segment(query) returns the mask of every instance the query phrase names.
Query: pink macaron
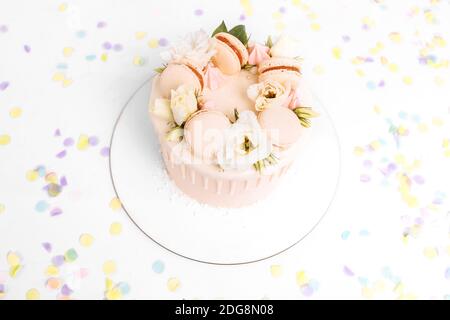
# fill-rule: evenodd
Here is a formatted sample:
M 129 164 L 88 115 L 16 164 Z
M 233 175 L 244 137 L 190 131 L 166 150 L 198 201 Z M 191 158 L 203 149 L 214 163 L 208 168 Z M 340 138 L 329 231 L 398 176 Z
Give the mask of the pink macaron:
M 262 129 L 266 131 L 269 138 L 275 146 L 283 148 L 288 148 L 297 142 L 302 132 L 302 127 L 298 118 L 293 111 L 288 108 L 282 107 L 272 107 L 264 110 L 258 114 L 258 121 Z
M 160 76 L 159 83 L 162 96 L 166 98 L 170 98 L 171 90 L 175 90 L 181 85 L 186 85 L 190 86 L 199 91 L 203 90 L 204 84 L 204 78 L 203 73 L 201 69 L 193 65 L 186 62 L 187 63 L 170 63 L 163 71 Z
M 272 57 L 272 58 L 262 61 L 258 68 L 259 77 L 259 81 L 262 82 L 268 79 L 271 79 L 279 82 L 283 84 L 290 81 L 292 88 L 297 88 L 299 84 L 301 76 L 301 66 L 299 61 L 295 59 L 290 58 Z
M 232 75 L 238 73 L 241 69 L 248 61 L 248 53 L 247 49 L 244 45 L 239 39 L 232 35 L 224 32 L 220 32 L 214 36 L 216 40 L 216 53 L 212 59 L 213 63 L 226 75 Z
M 195 156 L 204 161 L 209 161 L 213 160 L 219 149 L 223 144 L 223 132 L 231 125 L 230 121 L 222 112 L 211 110 L 200 110 L 193 114 L 186 122 L 184 128 L 184 137 L 192 152 Z

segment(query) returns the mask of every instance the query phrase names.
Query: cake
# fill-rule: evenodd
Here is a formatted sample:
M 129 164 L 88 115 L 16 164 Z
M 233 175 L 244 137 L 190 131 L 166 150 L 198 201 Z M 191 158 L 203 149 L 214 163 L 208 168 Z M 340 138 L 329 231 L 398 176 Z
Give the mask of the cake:
M 311 126 L 310 118 L 318 116 L 312 109 L 301 72 L 298 41 L 282 36 L 274 44 L 269 36 L 265 43 L 250 43 L 244 25 L 239 25 L 229 30 L 223 21 L 210 36 L 203 29 L 190 34 L 161 55 L 165 62 L 153 79 L 149 104 L 150 118 L 160 142 L 162 156 L 169 176 L 182 192 L 199 202 L 218 207 L 243 207 L 266 198 L 289 171 L 290 167 L 297 156 L 301 156 L 300 142 L 307 137 L 305 130 Z

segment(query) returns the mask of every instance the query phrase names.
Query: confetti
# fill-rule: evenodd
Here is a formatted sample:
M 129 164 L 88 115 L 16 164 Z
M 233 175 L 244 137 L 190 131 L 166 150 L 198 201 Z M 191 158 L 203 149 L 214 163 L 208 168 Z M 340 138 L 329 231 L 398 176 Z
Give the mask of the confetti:
M 272 277 L 280 277 L 282 274 L 282 267 L 279 265 L 272 265 L 270 268 L 270 270 Z
M 170 292 L 174 292 L 178 290 L 181 284 L 179 280 L 176 278 L 169 278 L 167 282 L 167 287 Z
M 9 86 L 9 82 L 3 81 L 4 82 L 0 82 L 0 91 L 2 91 L 6 90 Z
M 75 249 L 71 248 L 72 249 L 67 250 L 64 256 L 65 261 L 70 263 L 75 261 L 78 257 L 78 255 Z
M 29 300 L 39 300 L 40 298 L 40 294 L 38 290 L 34 288 L 33 289 L 29 289 L 26 294 L 26 299 Z
M 0 135 L 0 146 L 4 146 L 10 144 L 11 140 L 11 137 L 7 134 L 2 134 L 4 135 Z
M 341 239 L 343 240 L 347 240 L 350 235 L 350 231 L 346 230 L 347 231 L 343 231 L 341 235 Z
M 122 206 L 120 201 L 119 198 L 115 197 L 110 201 L 109 205 L 112 210 L 116 211 L 120 209 L 121 209 Z
M 35 210 L 38 212 L 42 212 L 46 211 L 49 207 L 49 204 L 44 200 L 40 200 L 42 201 L 37 202 L 35 206 Z
M 4 213 L 6 210 L 6 206 L 4 204 L 0 203 L 0 214 Z
M 22 114 L 22 109 L 19 107 L 14 107 L 10 109 L 9 113 L 10 117 L 14 119 L 19 118 Z
M 160 274 L 164 272 L 165 267 L 164 262 L 163 262 L 160 260 L 155 260 L 152 265 L 152 269 L 155 273 Z
M 92 245 L 94 241 L 94 237 L 92 235 L 88 234 L 82 234 L 81 236 L 80 234 L 79 241 L 80 245 L 84 247 L 88 247 L 92 246 Z
M 121 234 L 122 230 L 122 226 L 119 222 L 115 222 L 111 224 L 109 231 L 112 236 L 116 236 Z
M 103 271 L 105 275 L 110 275 L 116 272 L 117 268 L 116 267 L 116 263 L 114 261 L 110 260 L 108 261 L 106 261 L 103 265 Z

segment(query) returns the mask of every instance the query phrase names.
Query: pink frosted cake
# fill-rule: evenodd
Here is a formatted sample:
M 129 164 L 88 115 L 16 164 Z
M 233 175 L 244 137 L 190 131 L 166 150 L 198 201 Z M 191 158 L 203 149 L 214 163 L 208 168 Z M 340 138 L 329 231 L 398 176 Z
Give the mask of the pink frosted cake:
M 240 207 L 251 204 L 268 196 L 289 168 L 299 152 L 299 142 L 305 137 L 304 130 L 310 126 L 310 118 L 316 115 L 304 97 L 298 52 L 298 42 L 283 36 L 274 45 L 269 37 L 265 44 L 249 43 L 245 27 L 240 25 L 228 30 L 224 22 L 210 36 L 201 30 L 189 35 L 178 44 L 161 55 L 167 64 L 156 70 L 158 74 L 153 78 L 149 107 L 150 117 L 160 141 L 162 154 L 169 176 L 184 193 L 202 203 L 220 207 Z

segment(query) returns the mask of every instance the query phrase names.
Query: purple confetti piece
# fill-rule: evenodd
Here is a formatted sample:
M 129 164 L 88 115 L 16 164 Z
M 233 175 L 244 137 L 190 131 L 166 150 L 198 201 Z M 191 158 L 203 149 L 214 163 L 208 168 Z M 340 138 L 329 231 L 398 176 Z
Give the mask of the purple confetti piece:
M 97 23 L 97 28 L 101 28 L 99 29 L 104 28 L 107 26 L 107 23 L 103 21 L 101 21 Z
M 194 13 L 196 16 L 200 16 L 203 15 L 203 10 L 201 9 L 196 9 L 194 12 Z
M 56 154 L 56 157 L 60 159 L 64 158 L 66 155 L 66 150 L 62 150 L 62 151 Z
M 92 137 L 89 137 L 88 141 L 91 146 L 95 146 L 99 143 L 99 139 L 95 136 L 90 136 Z
M 52 258 L 52 264 L 57 267 L 58 267 L 64 264 L 65 259 L 63 255 L 57 255 Z
M 64 139 L 63 144 L 65 147 L 69 147 L 73 145 L 74 143 L 74 139 L 69 137 L 69 138 Z
M 5 286 L 2 284 L 0 284 L 0 292 L 3 293 L 5 292 Z
M 52 249 L 52 245 L 50 243 L 46 242 L 45 242 L 41 244 L 43 245 L 42 246 L 46 252 L 51 253 Z
M 360 181 L 364 183 L 370 182 L 371 179 L 370 176 L 366 175 L 367 174 L 362 174 L 360 177 Z
M 415 219 L 415 224 L 420 225 L 422 225 L 424 221 L 423 220 L 423 219 L 419 217 Z
M 420 185 L 425 183 L 425 179 L 421 176 L 420 175 L 416 175 L 413 177 L 413 181 Z
M 383 80 L 381 80 L 378 84 L 379 87 L 384 87 L 385 85 L 385 81 Z
M 363 163 L 364 167 L 369 168 L 373 167 L 372 166 L 372 161 L 370 160 L 365 160 Z
M 8 27 L 5 25 L 1 25 L 0 27 L 0 31 L 1 33 L 5 33 L 8 32 Z
M 163 47 L 167 46 L 168 44 L 168 40 L 165 38 L 160 38 L 158 42 L 159 45 Z
M 239 17 L 240 22 L 241 21 L 244 21 L 246 18 L 247 17 L 243 14 L 242 13 Z
M 280 7 L 279 10 L 279 12 L 283 14 L 286 13 L 286 8 L 284 7 Z
M 1 82 L 0 85 L 0 91 L 2 91 L 7 90 L 5 89 L 9 86 L 9 82 L 3 81 L 5 82 Z
M 306 284 L 301 287 L 301 290 L 304 296 L 310 296 L 312 295 L 314 291 L 312 287 L 310 285 Z
M 30 53 L 31 51 L 31 47 L 28 45 L 24 45 L 24 49 L 26 53 Z
M 450 267 L 448 267 L 445 272 L 445 278 L 449 280 L 450 280 Z
M 389 173 L 390 173 L 394 172 L 397 168 L 397 165 L 394 163 L 390 163 L 387 168 Z
M 61 289 L 61 294 L 65 296 L 70 296 L 73 292 L 72 288 L 71 290 L 70 287 L 66 284 L 64 284 Z
M 350 36 L 346 35 L 344 35 L 343 37 L 342 35 L 342 40 L 345 42 L 349 42 L 351 40 Z
M 67 180 L 65 176 L 62 176 L 60 179 L 60 183 L 61 187 L 63 187 L 67 186 Z
M 110 152 L 110 151 L 109 147 L 103 147 L 100 152 L 101 156 L 108 157 Z
M 105 50 L 109 50 L 113 47 L 112 46 L 110 42 L 107 42 L 103 43 L 103 47 Z
M 343 270 L 346 275 L 349 276 L 354 276 L 354 274 L 352 270 L 348 267 L 346 266 L 344 266 Z
M 50 211 L 50 216 L 54 217 L 62 214 L 63 212 L 60 208 L 56 207 L 54 208 Z
M 123 48 L 124 47 L 120 44 L 114 44 L 113 49 L 114 51 L 118 52 L 122 50 Z
M 55 137 L 60 136 L 61 136 L 61 132 L 60 129 L 56 129 L 54 133 L 54 135 Z

